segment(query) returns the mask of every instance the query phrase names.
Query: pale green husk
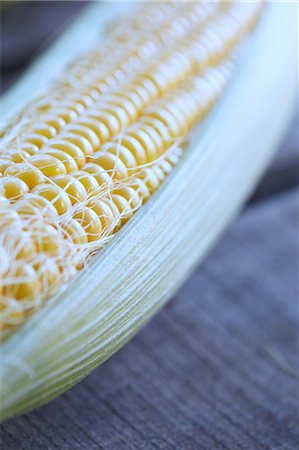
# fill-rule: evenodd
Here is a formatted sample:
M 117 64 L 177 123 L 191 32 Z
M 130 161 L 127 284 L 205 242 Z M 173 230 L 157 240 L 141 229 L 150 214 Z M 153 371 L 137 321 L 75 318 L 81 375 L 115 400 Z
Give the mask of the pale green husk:
M 62 295 L 50 302 L 9 339 L 1 345 L 1 418 L 7 418 L 31 409 L 48 401 L 76 383 L 130 339 L 170 297 L 204 256 L 240 208 L 261 175 L 286 128 L 296 101 L 297 77 L 297 9 L 295 4 L 270 3 L 242 58 L 234 79 L 223 99 L 191 142 L 188 152 L 178 168 L 157 193 L 128 223 L 103 251 L 94 259 L 90 267 L 76 278 Z M 43 63 L 50 64 L 54 54 L 50 53 Z

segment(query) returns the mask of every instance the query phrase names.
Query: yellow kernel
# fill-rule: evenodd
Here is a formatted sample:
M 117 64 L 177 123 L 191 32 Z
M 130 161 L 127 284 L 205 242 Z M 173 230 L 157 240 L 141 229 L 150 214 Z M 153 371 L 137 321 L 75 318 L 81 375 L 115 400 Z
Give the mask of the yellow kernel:
M 94 196 L 98 190 L 99 192 L 99 185 L 95 177 L 91 174 L 87 172 L 83 171 L 77 171 L 72 174 L 72 176 L 79 180 L 86 190 L 87 193 L 93 193 Z
M 89 242 L 93 241 L 98 240 L 100 236 L 102 231 L 102 227 L 101 222 L 99 218 L 95 212 L 91 209 L 87 207 L 83 207 L 85 208 L 81 211 L 78 212 L 72 217 L 76 220 L 81 224 L 84 229 L 87 236 L 87 238 Z
M 35 145 L 39 148 L 40 148 L 47 143 L 48 139 L 48 138 L 39 134 L 35 133 L 30 133 L 23 136 L 23 142 L 30 143 Z
M 27 153 L 32 156 L 32 155 L 36 154 L 39 150 L 39 148 L 35 145 L 31 143 L 20 143 L 20 150 L 22 150 L 26 152 Z
M 41 219 L 42 217 L 42 210 L 36 207 L 27 201 L 27 199 L 22 198 L 14 204 L 14 210 L 19 214 L 21 218 L 26 220 L 28 226 L 31 226 L 31 223 L 33 219 L 32 215 L 33 216 L 39 215 Z
M 131 208 L 135 210 L 141 206 L 141 200 L 136 191 L 133 187 L 129 186 L 128 186 L 117 189 L 112 192 L 123 197 L 128 201 Z
M 16 237 L 15 236 L 15 241 L 14 250 L 16 254 L 16 258 L 17 258 L 24 261 L 25 260 L 31 261 L 35 256 L 37 250 L 35 245 L 31 238 L 30 234 L 26 232 L 22 231 L 21 235 Z
M 0 192 L 3 196 L 7 198 L 16 199 L 29 192 L 29 189 L 26 183 L 20 179 L 15 177 L 9 176 L 4 177 L 0 178 Z
M 38 256 L 38 260 L 34 265 L 34 269 L 36 270 L 42 289 L 50 292 L 57 287 L 58 284 L 61 280 L 62 276 L 58 266 L 55 260 L 50 257 L 46 255 L 40 254 Z
M 16 259 L 28 260 L 36 255 L 36 247 L 32 241 L 31 236 L 26 229 L 26 222 L 19 220 L 12 220 L 8 221 L 8 217 L 6 215 L 6 225 L 1 227 L 2 228 L 1 233 L 2 243 L 3 247 L 7 249 L 8 254 L 11 258 L 11 260 Z M 17 215 L 16 211 L 12 211 Z M 11 265 L 11 269 L 13 269 L 13 265 Z
M 116 156 L 123 162 L 126 167 L 132 169 L 132 168 L 136 168 L 137 164 L 136 158 L 135 158 L 133 153 L 128 149 L 120 144 L 119 144 L 110 143 L 105 146 L 103 151 L 106 152 L 111 153 Z M 130 169 L 130 174 L 132 174 L 132 172 Z
M 34 133 L 36 133 L 45 137 L 49 139 L 54 137 L 57 133 L 56 129 L 52 126 L 49 124 L 35 124 L 32 129 Z
M 132 186 L 136 191 L 136 192 L 143 202 L 147 200 L 150 196 L 150 192 L 144 181 L 145 180 L 139 179 L 141 178 L 136 178 L 133 183 Z
M 86 244 L 88 241 L 86 233 L 84 229 L 80 223 L 74 219 L 71 218 L 66 221 L 62 223 L 62 229 L 63 227 L 65 237 L 69 239 L 75 244 Z
M 163 90 L 165 90 L 168 86 L 170 84 L 165 75 L 158 71 L 157 71 L 153 73 L 148 73 L 141 75 L 141 81 L 142 85 L 146 87 L 146 88 L 149 92 L 152 98 L 156 98 L 157 97 L 159 93 L 163 95 Z
M 121 131 L 125 129 L 129 122 L 129 117 L 125 110 L 124 109 L 115 105 L 104 104 L 102 107 L 104 114 L 110 114 L 114 116 L 117 120 L 119 125 L 118 126 L 119 130 Z
M 125 110 L 127 115 L 129 118 L 131 122 L 135 120 L 136 120 L 138 112 L 137 113 L 137 108 L 132 101 L 126 98 L 121 94 L 120 96 L 116 95 L 112 95 L 108 97 L 108 101 L 110 105 L 115 105 L 120 107 Z
M 53 177 L 57 175 L 66 174 L 66 170 L 65 167 L 61 161 L 56 158 L 55 157 L 43 154 L 39 154 L 30 158 L 29 162 L 35 167 L 39 169 L 46 177 Z
M 86 116 L 77 121 L 78 124 L 89 128 L 98 136 L 100 144 L 101 143 L 105 142 L 109 139 L 110 135 L 109 129 L 107 127 L 104 123 L 95 119 L 91 117 Z
M 140 120 L 146 125 L 148 125 L 158 133 L 161 137 L 165 143 L 167 145 L 168 145 L 174 142 L 170 134 L 168 129 L 162 121 L 157 119 L 157 118 L 146 116 Z
M 142 123 L 138 128 L 147 134 L 150 138 L 154 142 L 157 153 L 160 156 L 165 150 L 168 146 L 169 144 L 168 142 L 164 140 L 164 136 L 163 136 L 157 132 L 157 131 L 154 127 L 144 123 Z M 131 131 L 130 134 L 132 134 Z M 134 127 L 133 130 L 134 132 Z
M 95 119 L 99 122 L 103 122 L 109 131 L 109 137 L 116 134 L 120 131 L 120 124 L 116 117 L 112 114 L 108 112 L 92 110 L 88 112 L 89 117 L 91 117 Z
M 100 188 L 104 185 L 107 185 L 111 182 L 111 178 L 107 172 L 96 164 L 92 163 L 87 163 L 83 168 L 84 172 L 91 173 L 96 180 Z
M 94 101 L 90 96 L 86 94 L 81 93 L 79 94 L 75 94 L 75 95 L 71 97 L 71 100 L 78 103 L 83 106 L 84 110 L 92 106 L 92 105 Z
M 155 160 L 159 156 L 158 149 L 154 141 L 148 133 L 141 128 L 133 127 L 129 132 L 130 136 L 131 136 L 137 140 L 141 144 L 144 149 L 146 153 L 146 162 L 151 162 Z
M 122 224 L 126 223 L 129 218 L 133 215 L 132 208 L 132 207 L 129 201 L 124 197 L 120 195 L 114 194 L 111 195 L 112 200 L 118 209 L 121 216 L 121 222 Z
M 120 98 L 124 98 L 125 101 L 128 101 L 133 104 L 133 105 L 135 109 L 135 116 L 134 118 L 138 115 L 139 111 L 143 108 L 144 104 L 144 102 L 141 97 L 137 93 L 132 90 L 127 90 L 129 91 L 123 92 L 120 94 Z
M 25 199 L 22 199 L 15 203 L 15 208 L 19 214 L 34 215 L 40 214 L 43 217 L 48 217 L 52 218 L 57 216 L 57 211 L 51 202 L 45 198 L 35 193 L 27 194 Z
M 80 125 L 76 123 L 72 124 L 69 124 L 66 128 L 66 133 L 70 133 L 78 136 L 81 140 L 84 139 L 90 143 L 91 150 L 87 150 L 86 146 L 85 149 L 84 153 L 87 154 L 93 153 L 94 151 L 98 149 L 100 145 L 100 141 L 98 137 L 94 131 L 86 126 Z
M 5 296 L 14 298 L 18 300 L 23 300 L 31 298 L 35 298 L 40 291 L 41 286 L 39 280 L 35 271 L 30 264 L 21 264 L 16 271 L 16 278 L 14 279 L 14 283 L 4 286 L 3 292 Z
M 0 173 L 3 174 L 7 168 L 13 164 L 12 160 L 4 158 L 1 158 L 0 161 Z
M 80 148 L 79 146 L 73 143 L 69 142 L 65 140 L 55 140 L 49 145 L 48 149 L 55 149 L 63 151 L 65 153 L 69 154 L 76 163 L 79 169 L 85 164 L 86 160 L 86 158 L 84 153 Z
M 75 178 L 69 175 L 58 175 L 52 179 L 55 183 L 56 184 L 66 192 L 70 199 L 72 203 L 73 204 L 77 202 L 82 201 L 86 198 L 86 191 L 83 185 Z
M 82 151 L 84 155 L 92 155 L 94 151 L 93 147 L 90 141 L 85 137 L 75 133 L 67 132 L 69 133 L 66 133 L 62 136 L 64 141 L 67 141 L 76 145 Z
M 44 181 L 44 177 L 41 171 L 31 167 L 26 163 L 18 163 L 7 168 L 4 173 L 5 176 L 14 176 L 24 181 L 30 189 L 34 188 L 37 185 L 43 182 Z
M 5 338 L 5 332 L 11 333 L 10 332 L 16 325 L 21 324 L 24 319 L 26 310 L 24 308 L 23 302 L 17 301 L 14 299 L 12 304 L 10 298 L 1 296 L 0 301 L 0 311 L 4 311 L 4 314 L 9 313 L 5 317 L 4 321 L 1 321 L 0 326 L 1 338 Z M 0 292 L 2 292 L 3 288 L 0 283 Z M 13 308 L 12 306 L 13 303 Z
M 57 108 L 52 111 L 52 112 L 55 118 L 57 116 L 62 119 L 65 123 L 69 123 L 73 121 L 77 118 L 78 114 L 74 110 L 66 108 Z
M 139 141 L 133 136 L 128 133 L 129 134 L 125 134 L 120 143 L 129 150 L 131 151 L 135 158 L 138 166 L 142 165 L 147 163 L 147 155 L 145 150 L 140 141 Z
M 162 164 L 160 162 L 160 164 L 151 168 L 152 172 L 156 175 L 160 183 L 164 180 L 165 176 L 165 174 L 162 168 Z
M 42 224 L 38 223 L 35 228 L 34 225 L 31 230 L 32 231 L 33 241 L 37 248 L 37 252 L 41 252 L 45 253 L 50 256 L 55 256 L 59 254 L 61 246 L 61 236 L 57 230 L 53 225 L 47 224 Z
M 53 148 L 49 148 L 45 150 L 44 149 L 43 154 L 51 156 L 62 162 L 65 168 L 66 172 L 67 173 L 71 173 L 77 170 L 78 170 L 78 166 L 75 160 L 67 153 L 57 149 Z
M 152 169 L 153 168 L 146 168 L 140 177 L 144 182 L 150 193 L 152 193 L 157 190 L 160 186 L 161 183 L 159 179 L 155 173 Z
M 15 163 L 21 163 L 25 161 L 30 156 L 29 153 L 23 150 L 13 149 L 9 149 L 7 153 L 3 155 L 6 157 L 10 159 Z
M 147 91 L 143 85 L 140 84 L 135 86 L 134 87 L 132 90 L 133 93 L 139 97 L 141 105 L 139 109 L 139 111 L 147 106 L 152 100 L 152 98 L 148 91 Z
M 121 180 L 128 177 L 128 172 L 126 167 L 122 161 L 117 156 L 107 152 L 106 153 L 98 152 L 101 153 L 97 155 L 93 155 L 95 156 L 92 160 L 93 163 L 98 165 L 109 172 L 109 175 L 113 178 L 117 180 Z
M 152 117 L 161 121 L 166 127 L 170 132 L 173 137 L 178 137 L 182 134 L 179 122 L 176 119 L 174 115 L 165 110 L 161 109 L 157 110 L 159 111 L 154 111 L 150 113 L 150 117 Z
M 91 208 L 96 214 L 99 219 L 101 220 L 102 228 L 105 231 L 108 227 L 112 225 L 112 230 L 117 224 L 115 218 L 119 216 L 119 212 L 115 204 L 109 199 L 92 199 L 87 206 Z
M 76 114 L 76 116 L 84 114 L 85 110 L 85 109 L 82 104 L 78 103 L 74 103 L 73 101 L 69 101 L 64 104 L 65 108 L 71 111 Z M 61 115 L 61 117 L 65 118 L 66 116 L 66 112 L 65 110 L 64 115 Z
M 45 120 L 46 124 L 50 125 L 51 127 L 55 128 L 55 129 L 57 133 L 61 131 L 65 125 L 66 123 L 66 121 L 62 118 L 52 113 L 52 114 L 47 115 L 44 120 Z
M 53 184 L 48 184 L 44 183 L 35 187 L 32 192 L 48 200 L 53 206 L 56 210 L 59 215 L 63 214 L 70 210 L 72 206 L 72 204 L 66 192 L 58 186 Z
M 174 116 L 179 127 L 179 134 L 184 135 L 189 131 L 188 128 L 188 120 L 179 108 L 175 103 L 172 103 L 172 104 L 163 108 L 165 112 L 172 114 Z

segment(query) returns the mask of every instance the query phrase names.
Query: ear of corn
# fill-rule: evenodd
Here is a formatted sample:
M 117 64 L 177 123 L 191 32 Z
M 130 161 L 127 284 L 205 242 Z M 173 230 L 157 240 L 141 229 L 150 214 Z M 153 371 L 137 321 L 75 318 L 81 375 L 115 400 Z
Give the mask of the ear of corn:
M 160 186 L 182 156 L 181 144 L 196 124 L 200 122 L 220 96 L 231 75 L 233 65 L 230 60 L 237 47 L 255 24 L 262 6 L 261 2 L 245 4 L 216 3 L 167 4 L 147 7 L 148 15 L 142 13 L 128 20 L 124 30 L 122 26 L 110 30 L 101 50 L 96 47 L 70 66 L 65 76 L 50 86 L 48 92 L 35 99 L 9 123 L 2 139 L 2 177 L 0 181 L 0 194 L 9 205 L 3 207 L 1 247 L 9 266 L 3 276 L 0 323 L 4 335 L 37 309 L 58 288 L 65 285 L 86 262 L 88 256 L 101 248 L 107 241 Z M 140 19 L 143 23 L 142 33 L 139 24 Z M 112 56 L 111 48 L 117 48 Z
M 44 298 L 40 291 L 55 295 L 51 301 L 1 346 L 2 366 L 2 417 L 8 417 L 43 403 L 71 386 L 128 340 L 181 283 L 198 260 L 202 257 L 244 199 L 260 174 L 285 127 L 292 107 L 296 80 L 292 70 L 285 72 L 285 66 L 293 68 L 294 34 L 288 33 L 277 39 L 276 28 L 292 22 L 292 6 L 271 5 L 245 54 L 228 93 L 197 135 L 191 136 L 191 145 L 185 156 L 185 140 L 193 126 L 204 117 L 221 93 L 232 70 L 228 55 L 255 21 L 259 5 L 215 5 L 210 10 L 197 6 L 182 9 L 178 26 L 154 28 L 152 22 L 144 22 L 147 29 L 138 42 L 138 56 L 129 36 L 120 28 L 113 37 L 121 43 L 125 40 L 133 73 L 128 68 L 128 60 L 117 57 L 100 73 L 97 65 L 98 51 L 91 51 L 82 63 L 67 69 L 72 83 L 57 81 L 54 87 L 60 101 L 47 94 L 32 102 L 19 116 L 17 131 L 18 141 L 14 135 L 15 123 L 7 127 L 2 162 L 3 176 L 0 180 L 4 202 L 3 213 L 4 239 L 11 244 L 15 260 L 13 283 L 5 282 L 5 297 L 13 300 L 2 307 L 7 327 L 22 322 L 26 312 L 37 308 Z M 158 23 L 175 23 L 170 4 L 161 8 Z M 87 270 L 82 270 L 87 256 L 99 249 L 109 239 L 111 244 L 91 260 Z M 273 118 L 274 125 L 265 136 L 265 125 L 278 100 L 280 107 Z M 61 294 L 56 290 L 63 282 L 69 281 L 78 270 L 82 271 Z M 173 50 L 159 48 L 159 42 L 180 42 Z M 286 89 L 282 98 L 276 86 L 284 77 Z M 196 16 L 193 29 L 186 26 L 193 12 Z M 149 198 L 148 203 L 132 218 L 133 213 Z M 125 227 L 110 241 L 110 236 L 120 229 L 125 222 Z M 155 42 L 152 32 L 161 33 Z M 149 54 L 156 63 L 148 63 Z M 180 168 L 172 172 L 180 159 Z M 132 18 L 132 28 L 139 29 Z M 160 186 L 170 171 L 172 175 Z

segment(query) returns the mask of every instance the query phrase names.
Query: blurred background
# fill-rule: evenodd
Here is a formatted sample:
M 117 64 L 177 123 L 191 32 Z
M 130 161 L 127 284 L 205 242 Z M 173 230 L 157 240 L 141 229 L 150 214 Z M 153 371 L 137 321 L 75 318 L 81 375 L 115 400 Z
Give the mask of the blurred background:
M 292 450 L 299 447 L 299 436 L 296 427 L 296 396 L 299 378 L 298 363 L 298 201 L 299 166 L 298 139 L 298 110 L 272 163 L 241 214 L 203 265 L 199 268 L 176 296 L 131 343 L 71 391 L 38 410 L 3 424 L 1 432 L 2 444 L 4 449 L 75 448 L 85 449 L 102 448 L 108 449 L 127 448 L 208 449 L 225 448 L 268 449 L 272 448 Z M 89 3 L 85 1 L 1 1 L 1 94 L 9 89 L 35 57 L 45 49 Z

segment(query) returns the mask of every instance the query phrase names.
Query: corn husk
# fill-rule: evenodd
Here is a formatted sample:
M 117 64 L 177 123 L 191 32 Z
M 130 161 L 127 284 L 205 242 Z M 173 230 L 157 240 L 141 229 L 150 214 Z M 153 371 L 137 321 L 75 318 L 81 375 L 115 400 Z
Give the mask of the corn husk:
M 296 46 L 297 42 L 297 27 L 296 4 L 270 3 L 258 27 L 243 53 L 232 83 L 220 103 L 190 141 L 188 150 L 181 163 L 157 193 L 148 202 L 92 261 L 87 270 L 83 270 L 64 292 L 52 299 L 9 339 L 1 344 L 1 419 L 22 413 L 49 401 L 79 381 L 129 340 L 171 296 L 205 255 L 237 213 L 259 179 L 284 133 L 292 114 L 296 100 L 297 76 Z M 84 29 L 95 35 L 99 26 L 94 19 L 94 10 L 89 10 L 58 44 L 48 53 L 4 100 L 6 115 L 15 108 L 17 98 L 29 100 L 33 86 L 39 89 L 56 73 L 46 75 L 47 67 L 51 67 L 54 60 L 62 70 L 65 48 Z M 104 7 L 101 22 L 105 22 L 113 10 Z

